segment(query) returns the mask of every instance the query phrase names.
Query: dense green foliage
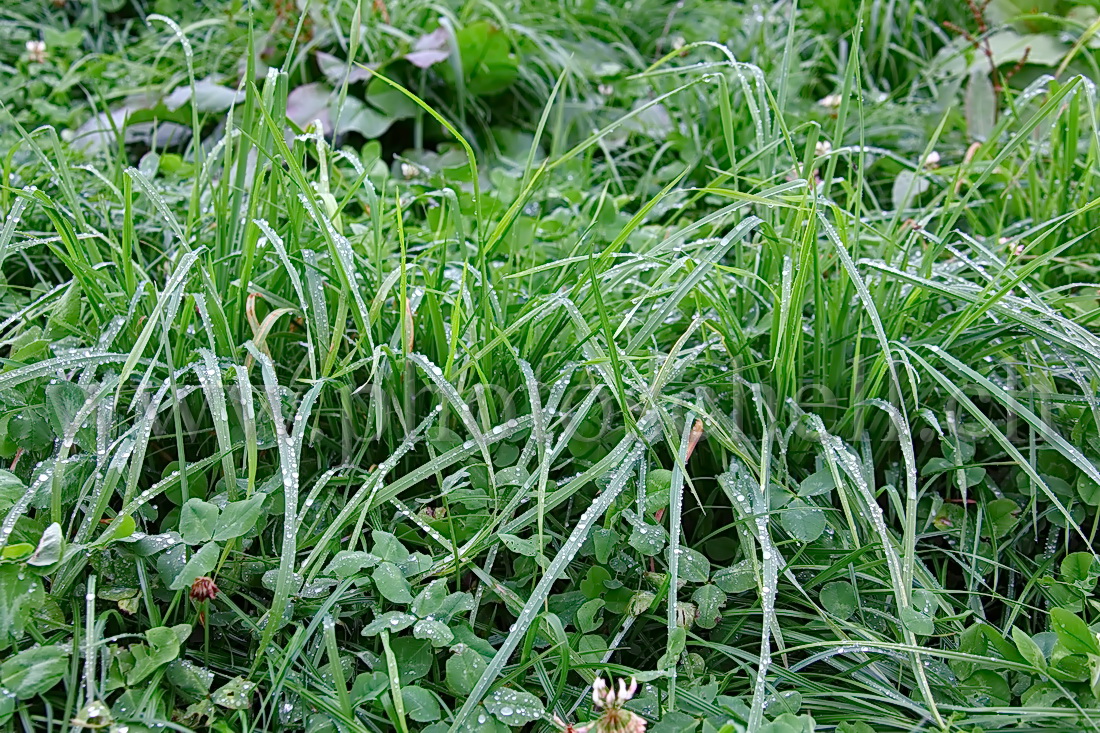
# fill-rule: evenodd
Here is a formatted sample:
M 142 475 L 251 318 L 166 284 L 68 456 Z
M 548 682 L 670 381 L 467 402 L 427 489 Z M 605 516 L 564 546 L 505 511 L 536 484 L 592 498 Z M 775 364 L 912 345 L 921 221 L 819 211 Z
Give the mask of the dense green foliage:
M 596 677 L 636 677 L 642 685 L 628 707 L 659 733 L 1089 730 L 1100 727 L 1100 564 L 1093 547 L 1100 521 L 1100 365 L 1098 17 L 1094 2 L 735 2 L 731 0 L 394 1 L 372 0 L 103 0 L 85 3 L 33 1 L 0 10 L 0 724 L 34 730 L 546 731 L 596 718 L 589 691 Z

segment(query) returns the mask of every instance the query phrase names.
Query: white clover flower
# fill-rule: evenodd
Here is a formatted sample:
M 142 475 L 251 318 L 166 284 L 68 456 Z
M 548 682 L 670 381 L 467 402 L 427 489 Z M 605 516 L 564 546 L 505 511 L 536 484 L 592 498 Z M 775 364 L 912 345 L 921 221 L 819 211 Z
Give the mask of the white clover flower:
M 581 728 L 573 728 L 577 732 L 593 730 L 597 733 L 645 733 L 647 723 L 644 718 L 624 708 L 625 703 L 632 699 L 638 688 L 638 682 L 632 677 L 628 683 L 620 677 L 617 689 L 605 682 L 602 677 L 596 677 L 592 687 L 592 698 L 595 709 L 602 711 L 599 717 Z
M 933 150 L 923 159 L 923 166 L 928 169 L 932 169 L 937 168 L 941 160 L 941 156 L 937 151 Z
M 815 148 L 815 156 L 820 157 L 827 155 L 833 150 L 830 142 L 826 140 L 817 141 Z
M 45 42 L 40 40 L 28 40 L 26 43 L 26 50 L 31 61 L 37 63 L 45 63 L 47 56 L 47 48 Z
M 818 101 L 818 104 L 823 107 L 830 109 L 838 108 L 842 102 L 842 96 L 839 94 L 829 94 Z

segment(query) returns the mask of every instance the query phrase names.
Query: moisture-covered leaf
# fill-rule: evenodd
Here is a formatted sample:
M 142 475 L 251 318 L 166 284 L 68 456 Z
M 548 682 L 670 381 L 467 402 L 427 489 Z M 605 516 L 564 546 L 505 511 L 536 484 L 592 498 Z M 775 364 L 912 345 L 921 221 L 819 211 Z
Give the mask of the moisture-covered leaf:
M 218 520 L 220 511 L 216 505 L 197 498 L 191 498 L 180 508 L 180 534 L 185 542 L 189 544 L 202 544 L 210 541 L 213 537 Z
M 447 584 L 445 579 L 439 578 L 430 583 L 414 598 L 410 610 L 413 614 L 421 618 L 427 617 L 440 611 L 447 596 Z
M 835 481 L 831 471 L 827 468 L 823 468 L 810 475 L 800 483 L 798 492 L 799 496 L 805 498 L 827 494 L 835 488 Z
M 43 533 L 33 554 L 26 562 L 30 565 L 38 567 L 45 567 L 55 564 L 61 559 L 64 543 L 61 525 L 55 522 L 48 526 Z
M 50 426 L 56 436 L 74 435 L 77 443 L 84 450 L 94 450 L 94 438 L 90 428 L 83 427 L 73 430 L 73 424 L 87 399 L 86 391 L 78 384 L 66 381 L 58 381 L 50 384 L 45 388 L 46 402 L 46 415 Z
M 820 591 L 819 598 L 822 605 L 829 613 L 842 619 L 847 619 L 855 612 L 858 602 L 856 591 L 852 584 L 846 581 L 835 581 L 825 585 Z
M 934 633 L 935 627 L 933 619 L 928 613 L 911 606 L 907 606 L 899 609 L 899 615 L 903 624 L 907 629 L 915 634 L 927 636 Z
M 362 629 L 362 634 L 366 636 L 374 636 L 387 629 L 390 633 L 395 633 L 409 627 L 417 621 L 416 617 L 406 613 L 395 611 L 391 611 L 380 615 L 372 622 Z
M 806 543 L 812 542 L 820 537 L 826 527 L 826 521 L 823 510 L 799 498 L 794 498 L 780 514 L 780 522 L 786 532 L 799 541 Z
M 134 665 L 127 674 L 127 684 L 131 686 L 138 684 L 159 668 L 177 658 L 181 645 L 181 637 L 190 633 L 191 625 L 185 624 L 178 627 L 156 627 L 145 632 L 146 644 L 132 645 L 130 650 L 134 658 Z
M 756 580 L 751 561 L 746 559 L 730 567 L 720 569 L 715 572 L 712 578 L 713 582 L 723 591 L 727 593 L 737 593 L 747 591 L 756 587 Z
M 447 646 L 454 640 L 454 634 L 447 625 L 443 622 L 433 618 L 418 620 L 414 627 L 413 632 L 415 638 L 427 640 L 435 647 L 442 647 Z
M 390 645 L 395 658 L 396 658 L 403 682 L 408 682 L 425 677 L 432 668 L 436 657 L 435 649 L 428 640 L 419 639 L 407 636 L 391 639 Z
M 1051 626 L 1056 633 L 1060 644 L 1071 653 L 1100 655 L 1100 645 L 1095 634 L 1081 618 L 1072 612 L 1063 608 L 1055 607 L 1050 610 Z
M 441 715 L 441 709 L 434 695 L 426 689 L 416 686 L 407 686 L 400 689 L 406 715 L 413 721 L 424 723 L 440 720 Z
M 44 599 L 42 583 L 38 576 L 22 571 L 17 564 L 0 565 L 0 650 L 6 649 L 13 640 L 17 640 L 23 636 L 25 626 L 33 609 L 40 608 Z
M 609 561 L 618 545 L 620 541 L 620 537 L 616 530 L 599 527 L 592 530 L 592 540 L 594 552 L 598 563 L 605 564 Z
M 226 504 L 216 522 L 213 533 L 213 539 L 219 542 L 245 535 L 254 528 L 263 510 L 263 504 L 266 497 L 262 494 L 256 494 L 247 499 Z
M 170 663 L 166 670 L 166 678 L 176 691 L 190 701 L 194 701 L 202 698 L 208 694 L 214 679 L 214 673 L 208 669 L 185 659 L 179 659 Z
M 534 557 L 539 553 L 535 542 L 529 539 L 523 539 L 511 534 L 503 533 L 497 536 L 509 550 L 523 556 L 530 557 Z
M 710 562 L 702 553 L 687 547 L 682 547 L 678 549 L 679 554 L 678 575 L 680 580 L 693 583 L 706 583 L 710 574 Z
M 47 691 L 64 678 L 68 670 L 69 647 L 59 644 L 31 648 L 13 655 L 0 664 L 0 686 L 9 694 L 20 700 L 25 700 Z
M 216 543 L 210 542 L 195 552 L 178 573 L 170 585 L 171 590 L 179 590 L 191 587 L 195 580 L 201 576 L 207 575 L 214 569 L 220 553 L 220 549 Z
M 232 710 L 243 710 L 249 708 L 252 703 L 252 695 L 256 687 L 256 683 L 249 681 L 242 677 L 236 677 L 215 691 L 211 697 L 215 705 Z
M 372 578 L 380 594 L 390 602 L 404 604 L 412 602 L 411 586 L 399 568 L 391 562 L 383 562 L 372 572 Z
M 325 574 L 342 579 L 358 575 L 362 570 L 374 567 L 379 564 L 379 558 L 371 553 L 363 551 L 356 551 L 342 550 L 336 554 L 326 567 Z
M 541 701 L 533 695 L 524 691 L 516 690 L 509 688 L 498 688 L 485 699 L 484 705 L 499 721 L 510 726 L 521 726 L 538 719 L 543 715 L 544 707 Z
M 721 590 L 714 584 L 709 583 L 697 589 L 692 595 L 692 601 L 696 604 L 697 610 L 696 622 L 700 627 L 709 629 L 714 628 L 721 619 L 721 610 L 726 604 L 727 598 L 726 593 Z
M 374 545 L 372 552 L 376 556 L 383 562 L 400 563 L 407 561 L 410 553 L 400 541 L 392 533 L 381 531 L 372 531 L 372 538 Z
M 631 546 L 640 553 L 647 556 L 655 556 L 665 549 L 666 542 L 666 533 L 662 527 L 645 523 L 644 520 L 640 520 L 632 529 L 628 542 Z
M 460 697 L 468 694 L 473 688 L 486 666 L 486 661 L 480 654 L 465 644 L 459 644 L 454 647 L 452 656 L 447 659 L 446 666 L 446 682 L 451 691 Z

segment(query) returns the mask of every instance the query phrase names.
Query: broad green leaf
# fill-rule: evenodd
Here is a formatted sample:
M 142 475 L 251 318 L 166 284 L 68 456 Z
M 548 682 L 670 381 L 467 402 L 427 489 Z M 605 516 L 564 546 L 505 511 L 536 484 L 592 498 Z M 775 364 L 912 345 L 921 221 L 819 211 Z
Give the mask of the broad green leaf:
M 197 578 L 208 575 L 215 567 L 221 550 L 215 542 L 209 542 L 193 554 L 176 576 L 170 585 L 171 590 L 179 590 L 190 588 Z
M 38 576 L 23 571 L 17 564 L 0 565 L 0 651 L 9 647 L 12 641 L 20 639 L 23 635 L 25 626 L 33 610 L 41 607 L 45 598 L 41 581 Z
M 511 551 L 523 556 L 530 557 L 534 557 L 539 553 L 535 542 L 529 539 L 523 539 L 511 534 L 501 533 L 498 536 L 502 543 Z
M 213 530 L 213 539 L 220 542 L 245 535 L 255 528 L 256 523 L 263 510 L 263 504 L 266 496 L 262 494 L 256 494 L 247 499 L 226 504 L 217 520 Z
M 417 621 L 414 627 L 413 632 L 415 638 L 428 640 L 435 647 L 444 647 L 450 644 L 454 638 L 454 634 L 444 622 L 433 618 L 428 618 Z
M 391 688 L 388 676 L 380 671 L 358 674 L 353 683 L 351 694 L 352 699 L 358 704 L 369 702 L 376 699 Z
M 166 670 L 166 678 L 176 691 L 192 702 L 205 697 L 209 693 L 215 674 L 206 668 L 184 659 L 177 659 L 169 664 Z
M 256 687 L 256 683 L 249 681 L 242 677 L 236 677 L 215 691 L 211 697 L 215 705 L 232 710 L 243 710 L 252 706 L 252 695 Z
M 606 604 L 605 600 L 601 598 L 597 598 L 586 601 L 577 612 L 576 617 L 576 621 L 579 629 L 584 633 L 588 633 L 597 629 L 602 624 L 602 615 L 600 612 Z
M 660 553 L 666 547 L 666 534 L 664 529 L 657 525 L 648 524 L 644 520 L 640 520 L 632 528 L 628 543 L 640 553 L 646 556 L 654 556 Z
M 821 509 L 799 498 L 795 498 L 780 514 L 780 522 L 784 529 L 794 538 L 805 543 L 813 542 L 824 532 L 826 525 L 824 513 Z
M 672 473 L 669 469 L 654 469 L 646 475 L 646 512 L 651 515 L 661 509 L 669 506 Z
M 1074 654 L 1089 654 L 1100 655 L 1100 645 L 1095 634 L 1079 616 L 1063 608 L 1055 607 L 1050 610 L 1052 628 L 1057 633 L 1059 641 L 1064 648 Z
M 88 397 L 84 389 L 78 384 L 66 381 L 57 381 L 47 385 L 45 390 L 47 419 L 54 434 L 60 437 L 74 433 L 78 445 L 86 451 L 95 449 L 94 436 L 90 428 L 82 427 L 73 432 L 73 424 Z
M 1094 507 L 1100 506 L 1100 484 L 1084 473 L 1078 474 L 1076 482 L 1076 487 L 1078 495 L 1085 504 Z
M 593 529 L 592 536 L 593 546 L 597 562 L 601 564 L 606 564 L 612 556 L 620 541 L 620 536 L 615 530 L 600 527 Z
M 1017 649 L 1024 658 L 1033 666 L 1040 670 L 1045 670 L 1047 666 L 1047 661 L 1042 651 L 1038 645 L 1028 634 L 1018 627 L 1013 627 L 1012 632 L 1012 637 Z
M 1094 584 L 1096 579 L 1093 570 L 1096 556 L 1088 552 L 1075 552 L 1067 555 L 1060 563 L 1060 571 L 1063 581 L 1071 583 L 1077 583 L 1091 579 Z
M 410 682 L 426 676 L 433 667 L 436 656 L 435 649 L 428 640 L 417 639 L 408 636 L 391 639 L 390 646 L 398 665 L 402 682 Z
M 603 635 L 597 634 L 586 634 L 581 637 L 577 644 L 577 652 L 583 662 L 590 664 L 598 664 L 605 656 L 608 650 L 608 641 Z
M 857 607 L 857 595 L 852 584 L 846 581 L 837 581 L 826 584 L 820 591 L 819 598 L 823 607 L 830 613 L 842 619 L 847 619 L 854 613 Z
M 934 633 L 935 629 L 933 618 L 926 613 L 912 606 L 908 606 L 900 609 L 899 614 L 902 622 L 906 628 L 915 634 L 920 635 L 930 635 Z
M 55 564 L 61 559 L 64 543 L 61 525 L 55 522 L 49 525 L 43 533 L 33 554 L 26 562 L 30 565 L 38 567 L 45 567 Z
M 800 483 L 798 494 L 804 498 L 827 494 L 835 488 L 835 482 L 831 471 L 827 468 L 823 468 L 809 476 Z
M 431 722 L 441 719 L 441 709 L 434 695 L 426 689 L 416 686 L 407 686 L 402 688 L 401 693 L 406 716 L 414 721 L 424 723 Z
M 342 550 L 337 553 L 329 563 L 325 570 L 325 574 L 342 579 L 356 576 L 364 569 L 375 567 L 380 562 L 378 557 L 365 551 L 356 551 Z
M 788 712 L 780 715 L 770 722 L 766 723 L 759 729 L 759 733 L 813 733 L 815 730 L 815 723 L 812 717 L 808 714 L 796 715 Z
M 31 648 L 13 655 L 0 664 L 0 686 L 17 699 L 25 700 L 47 691 L 63 679 L 68 671 L 69 647 L 58 644 Z
M 845 721 L 838 725 L 836 729 L 836 733 L 877 733 L 874 729 L 866 723 L 859 721 Z
M 902 169 L 895 177 L 892 189 L 892 201 L 895 209 L 908 209 L 917 197 L 927 191 L 932 183 L 927 176 L 909 169 Z
M 180 508 L 180 534 L 187 544 L 202 544 L 210 541 L 213 537 L 220 511 L 217 506 L 197 498 L 191 498 Z
M 585 578 L 580 585 L 581 592 L 588 598 L 592 599 L 603 596 L 607 590 L 604 583 L 611 579 L 611 575 L 605 568 L 598 566 L 593 566 L 588 571 Z
M 1004 675 L 993 670 L 982 669 L 973 674 L 960 684 L 960 689 L 974 704 L 983 705 L 995 704 L 1000 705 L 1008 705 L 1012 696 L 1008 683 Z
M 372 578 L 380 594 L 386 599 L 394 603 L 406 604 L 412 602 L 411 586 L 400 569 L 392 562 L 384 561 L 372 572 Z
M 374 543 L 373 552 L 381 561 L 399 564 L 407 561 L 410 554 L 403 544 L 391 533 L 382 531 L 372 531 L 372 538 Z
M 417 622 L 416 617 L 406 613 L 395 611 L 391 611 L 382 614 L 361 630 L 363 636 L 374 636 L 384 631 L 388 631 L 392 634 L 407 628 Z
M 6 470 L 0 469 L 0 512 L 6 513 L 8 509 L 26 494 L 26 487 L 18 477 Z
M 176 628 L 162 626 L 151 629 L 144 634 L 148 644 L 132 645 L 130 650 L 134 657 L 134 665 L 128 673 L 126 679 L 128 685 L 132 686 L 137 684 L 148 677 L 160 667 L 174 660 L 178 656 L 181 645 L 180 633 Z M 189 633 L 190 626 L 184 625 Z
M 1017 524 L 1020 510 L 1018 505 L 1009 498 L 1001 498 L 989 502 L 986 507 L 986 520 L 988 525 L 985 531 L 986 536 L 992 535 L 997 538 L 1001 538 L 1008 534 Z
M 702 553 L 687 547 L 680 547 L 679 552 L 679 578 L 685 582 L 706 583 L 710 574 L 710 562 Z
M 518 76 L 518 61 L 512 51 L 511 42 L 503 31 L 491 21 L 481 20 L 466 25 L 455 33 L 455 43 L 461 59 L 463 71 L 466 77 L 465 88 L 468 93 L 477 96 L 497 94 L 511 85 Z M 450 70 L 446 65 L 439 68 Z
M 446 682 L 451 691 L 460 697 L 470 693 L 486 666 L 486 661 L 480 654 L 464 644 L 454 646 L 452 656 L 447 659 L 446 666 Z
M 447 596 L 447 584 L 445 579 L 439 578 L 430 583 L 414 598 L 410 610 L 413 614 L 421 618 L 425 618 L 443 610 L 443 606 Z
M 966 87 L 964 105 L 965 118 L 970 139 L 982 142 L 987 141 L 996 123 L 997 113 L 996 96 L 988 68 L 979 67 L 972 70 Z
M 714 628 L 721 619 L 721 609 L 726 605 L 727 595 L 714 584 L 706 584 L 697 589 L 692 595 L 692 601 L 697 605 L 697 615 L 696 622 L 700 627 L 709 629 Z
M 725 593 L 737 593 L 747 591 L 756 587 L 756 579 L 750 559 L 745 559 L 730 567 L 718 569 L 713 575 L 712 580 Z
M 474 609 L 473 595 L 465 592 L 456 592 L 450 594 L 445 597 L 436 610 L 432 612 L 435 617 L 449 621 L 454 615 Z
M 541 701 L 536 697 L 528 692 L 506 688 L 499 688 L 488 695 L 484 702 L 485 708 L 501 722 L 511 726 L 521 726 L 538 719 L 543 715 L 544 707 Z

